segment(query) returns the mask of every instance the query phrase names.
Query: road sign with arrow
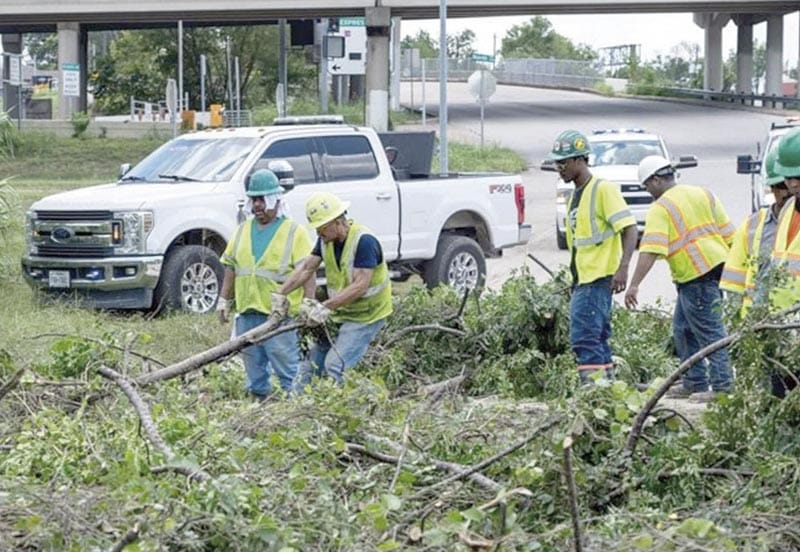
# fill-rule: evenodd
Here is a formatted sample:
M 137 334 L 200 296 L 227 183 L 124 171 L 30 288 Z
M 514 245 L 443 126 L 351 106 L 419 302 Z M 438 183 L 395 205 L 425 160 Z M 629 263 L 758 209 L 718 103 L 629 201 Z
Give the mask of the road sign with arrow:
M 339 29 L 337 35 L 344 36 L 344 56 L 336 59 L 329 59 L 328 64 L 328 72 L 332 75 L 364 75 L 366 71 L 366 50 L 367 40 L 365 20 L 361 17 L 345 17 L 339 19 Z

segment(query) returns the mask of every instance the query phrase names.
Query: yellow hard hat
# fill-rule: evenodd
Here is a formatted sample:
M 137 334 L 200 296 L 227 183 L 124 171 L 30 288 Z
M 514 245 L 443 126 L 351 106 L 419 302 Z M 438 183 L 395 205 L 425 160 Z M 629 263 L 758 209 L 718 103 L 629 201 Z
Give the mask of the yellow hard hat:
M 343 201 L 332 193 L 324 192 L 315 192 L 308 199 L 306 205 L 306 215 L 309 223 L 312 228 L 317 229 L 345 213 L 350 205 L 348 201 Z

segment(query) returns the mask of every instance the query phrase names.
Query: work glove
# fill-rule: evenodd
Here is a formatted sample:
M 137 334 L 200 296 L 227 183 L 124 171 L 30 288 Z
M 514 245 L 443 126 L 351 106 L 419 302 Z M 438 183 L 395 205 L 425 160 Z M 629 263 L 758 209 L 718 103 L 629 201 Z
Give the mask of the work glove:
M 324 324 L 327 320 L 331 313 L 331 310 L 315 299 L 308 298 L 304 298 L 301 304 L 299 319 L 309 325 L 314 326 Z
M 220 322 L 223 323 L 227 323 L 229 320 L 230 314 L 233 308 L 234 303 L 234 299 L 225 299 L 219 296 L 216 308 Z
M 289 301 L 287 296 L 276 292 L 270 293 L 271 308 L 271 312 L 270 314 L 281 319 L 285 318 L 288 314 L 289 308 Z

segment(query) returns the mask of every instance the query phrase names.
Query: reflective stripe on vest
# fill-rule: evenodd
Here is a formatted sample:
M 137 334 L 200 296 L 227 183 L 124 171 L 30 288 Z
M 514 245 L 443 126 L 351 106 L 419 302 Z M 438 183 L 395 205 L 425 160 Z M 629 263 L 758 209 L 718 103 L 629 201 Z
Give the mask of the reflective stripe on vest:
M 236 276 L 247 276 L 255 273 L 256 276 L 276 282 L 281 283 L 285 282 L 289 274 L 289 267 L 295 234 L 299 226 L 296 223 L 292 222 L 286 241 L 278 272 L 276 272 L 260 268 L 245 268 L 237 265 L 234 270 Z M 242 230 L 245 225 L 242 225 L 235 238 L 233 251 L 238 251 L 239 243 L 241 238 Z
M 614 229 L 609 229 L 603 232 L 600 232 L 597 225 L 597 196 L 599 188 L 599 182 L 595 182 L 591 191 L 589 209 L 589 216 L 591 232 L 590 236 L 586 238 L 575 238 L 573 243 L 575 247 L 582 247 L 596 245 L 615 235 Z M 629 212 L 622 211 L 609 219 L 609 224 L 613 224 L 617 220 L 629 215 Z
M 678 207 L 671 199 L 662 196 L 657 202 L 668 212 L 678 237 L 668 244 L 668 256 L 672 256 L 682 250 L 686 252 L 698 275 L 705 274 L 713 268 L 703 254 L 700 248 L 696 242 L 705 237 L 710 237 L 720 233 L 716 224 L 706 224 L 695 227 L 690 230 L 687 226 L 682 213 Z

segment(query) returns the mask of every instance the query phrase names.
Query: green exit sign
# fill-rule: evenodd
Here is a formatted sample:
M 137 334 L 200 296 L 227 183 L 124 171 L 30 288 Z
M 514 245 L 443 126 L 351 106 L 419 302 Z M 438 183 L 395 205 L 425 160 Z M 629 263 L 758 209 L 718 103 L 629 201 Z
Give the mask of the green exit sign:
M 343 17 L 339 19 L 339 27 L 365 27 L 365 17 Z
M 471 55 L 471 59 L 475 61 L 488 62 L 494 62 L 495 58 L 493 55 L 483 54 L 478 53 L 474 53 Z

